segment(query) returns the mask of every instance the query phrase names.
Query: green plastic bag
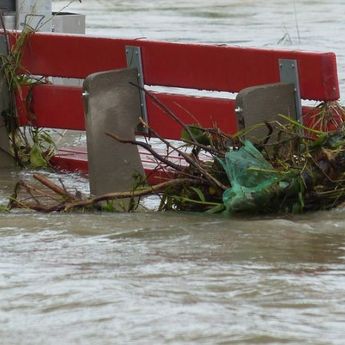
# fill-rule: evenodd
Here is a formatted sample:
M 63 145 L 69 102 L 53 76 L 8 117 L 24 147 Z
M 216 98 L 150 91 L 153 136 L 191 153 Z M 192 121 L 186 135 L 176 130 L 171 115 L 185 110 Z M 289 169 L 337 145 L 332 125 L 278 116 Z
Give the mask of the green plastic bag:
M 230 151 L 226 154 L 225 159 L 222 163 L 232 187 L 226 190 L 223 195 L 223 202 L 227 212 L 231 213 L 242 212 L 251 212 L 260 213 L 275 210 L 283 205 L 279 201 L 283 195 L 294 193 L 298 200 L 299 181 L 296 176 L 286 175 L 282 176 L 280 172 L 275 170 L 273 167 L 254 146 L 248 139 L 239 150 L 235 150 Z

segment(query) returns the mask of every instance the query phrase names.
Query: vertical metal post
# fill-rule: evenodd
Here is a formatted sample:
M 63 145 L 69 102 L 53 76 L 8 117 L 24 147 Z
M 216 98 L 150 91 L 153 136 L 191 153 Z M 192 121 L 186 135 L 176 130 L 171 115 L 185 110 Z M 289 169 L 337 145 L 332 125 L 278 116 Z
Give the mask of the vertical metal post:
M 138 81 L 138 85 L 139 85 L 141 89 L 140 92 L 140 103 L 141 113 L 143 120 L 147 123 L 148 119 L 147 112 L 146 99 L 144 90 L 144 79 L 140 47 L 132 46 L 126 46 L 125 50 L 126 54 L 127 64 L 128 68 L 136 68 L 138 72 L 137 77 Z M 147 132 L 147 129 L 141 126 L 137 129 L 143 132 Z
M 9 134 L 6 125 L 5 120 L 2 115 L 4 113 L 9 110 L 9 105 L 10 95 L 5 77 L 1 72 L 0 77 L 0 168 L 7 168 L 14 167 L 15 164 L 12 156 L 10 153 L 10 149 Z M 0 55 L 7 55 L 7 47 L 6 38 L 3 34 L 0 37 Z
M 297 120 L 301 123 L 303 123 L 301 98 L 299 81 L 298 68 L 298 64 L 297 60 L 289 59 L 279 59 L 279 63 L 280 79 L 281 82 L 294 85 L 295 100 L 296 106 L 296 112 Z

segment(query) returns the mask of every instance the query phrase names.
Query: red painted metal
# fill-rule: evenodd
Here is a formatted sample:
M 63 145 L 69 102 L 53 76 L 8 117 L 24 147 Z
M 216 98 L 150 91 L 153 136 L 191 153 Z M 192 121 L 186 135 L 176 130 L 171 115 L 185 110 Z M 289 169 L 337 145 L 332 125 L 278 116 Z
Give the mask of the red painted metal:
M 339 98 L 338 82 L 335 55 L 331 53 L 319 53 L 282 51 L 222 46 L 191 45 L 156 43 L 154 47 L 149 45 L 142 50 L 142 54 L 144 63 L 145 79 L 148 84 L 173 86 L 221 91 L 238 92 L 246 87 L 279 82 L 279 59 L 296 59 L 298 64 L 301 94 L 302 99 L 327 100 L 334 100 Z
M 80 87 L 48 85 L 38 85 L 32 88 L 30 98 L 32 99 L 29 111 L 27 108 L 26 96 L 29 92 L 27 88 L 24 89 L 21 99 L 17 96 L 17 109 L 21 125 L 29 124 L 28 123 L 31 117 L 30 112 L 35 115 L 31 122 L 39 127 L 79 130 L 85 130 L 84 112 L 82 98 L 82 91 Z
M 54 168 L 59 171 L 66 172 L 76 172 L 87 175 L 88 173 L 88 165 L 87 152 L 85 148 L 70 147 L 72 148 L 61 148 L 56 155 L 52 157 L 50 162 L 53 167 Z
M 77 130 L 85 130 L 84 112 L 82 101 L 81 88 L 77 87 L 46 85 L 38 85 L 32 89 L 32 95 L 31 112 L 35 115 L 34 124 L 40 127 L 44 127 Z M 234 113 L 234 100 L 205 97 L 196 97 L 183 95 L 169 94 L 154 94 L 160 102 L 170 109 L 186 124 L 199 124 L 204 127 L 217 127 L 227 133 L 232 133 L 236 132 L 236 121 Z M 182 127 L 160 108 L 157 102 L 147 96 L 147 106 L 150 126 L 161 136 L 170 139 L 180 139 Z M 23 125 L 28 123 L 27 119 L 30 118 L 27 111 L 25 101 L 28 90 L 25 88 L 21 102 L 18 98 L 18 112 Z
M 263 84 L 278 82 L 279 76 L 278 59 L 297 59 L 302 99 L 325 100 L 337 100 L 339 96 L 339 89 L 335 54 L 329 53 L 260 49 L 224 46 L 161 42 L 144 40 L 116 39 L 85 36 L 42 33 L 36 33 L 29 38 L 24 54 L 23 65 L 30 73 L 38 75 L 83 78 L 94 72 L 117 69 L 126 67 L 125 50 L 125 45 L 134 45 L 142 48 L 143 65 L 145 80 L 148 85 L 159 85 L 210 90 L 237 92 L 246 87 Z
M 196 97 L 172 94 L 156 94 L 158 100 L 179 117 L 182 122 L 186 124 L 196 124 L 206 128 L 219 128 L 224 132 L 230 134 L 237 132 L 237 122 L 235 112 L 235 101 L 229 99 L 205 97 Z M 180 139 L 182 128 L 168 113 L 161 108 L 158 103 L 147 97 L 148 120 L 150 126 L 159 133 L 162 137 L 170 139 Z
M 22 65 L 23 71 L 27 71 L 34 75 L 51 76 L 71 78 L 84 78 L 91 73 L 126 67 L 126 61 L 123 40 L 116 40 L 108 38 L 101 38 L 97 39 L 93 37 L 82 35 L 75 35 L 48 33 L 36 33 L 28 37 L 23 54 Z M 11 37 L 10 43 L 14 45 L 16 38 L 16 32 Z

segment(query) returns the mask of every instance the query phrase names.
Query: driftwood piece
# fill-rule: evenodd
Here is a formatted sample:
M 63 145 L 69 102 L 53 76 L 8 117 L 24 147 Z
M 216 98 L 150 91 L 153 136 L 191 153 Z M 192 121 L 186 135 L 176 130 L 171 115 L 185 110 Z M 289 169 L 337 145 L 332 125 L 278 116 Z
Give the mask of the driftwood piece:
M 168 189 L 183 185 L 193 185 L 203 183 L 195 178 L 180 178 L 168 181 L 152 186 L 148 186 L 132 191 L 107 193 L 99 196 L 81 199 L 79 194 L 74 195 L 58 185 L 54 182 L 41 174 L 33 174 L 34 179 L 39 182 L 41 186 L 35 186 L 28 182 L 22 181 L 17 183 L 14 194 L 9 205 L 9 209 L 20 208 L 30 209 L 41 212 L 64 212 L 93 207 L 97 208 L 101 202 L 136 198 L 160 193 Z M 21 191 L 24 191 L 24 196 L 20 197 Z

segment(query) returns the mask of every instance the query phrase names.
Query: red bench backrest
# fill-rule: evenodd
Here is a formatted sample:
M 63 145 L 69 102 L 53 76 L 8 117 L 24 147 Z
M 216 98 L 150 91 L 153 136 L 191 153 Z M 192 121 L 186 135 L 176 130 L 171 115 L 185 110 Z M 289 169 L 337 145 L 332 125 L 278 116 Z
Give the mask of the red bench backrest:
M 150 85 L 186 88 L 216 91 L 238 92 L 242 89 L 251 86 L 279 82 L 279 59 L 297 59 L 298 66 L 301 98 L 322 101 L 330 101 L 339 99 L 339 90 L 335 55 L 331 53 L 324 53 L 244 48 L 237 47 L 161 42 L 144 40 L 116 39 L 71 35 L 35 33 L 29 39 L 25 47 L 22 64 L 27 71 L 34 75 L 51 76 L 69 78 L 84 78 L 91 73 L 127 67 L 125 52 L 125 46 L 139 46 L 141 50 L 145 84 Z M 68 86 L 40 85 L 34 87 L 32 105 L 33 111 L 37 117 L 37 125 L 43 127 L 74 129 L 85 129 L 81 92 L 81 88 Z M 234 132 L 237 128 L 233 100 L 227 98 L 199 97 L 163 93 L 156 96 L 186 123 L 193 123 L 197 121 L 204 126 L 217 126 L 227 132 Z M 148 97 L 147 105 L 149 124 L 164 137 L 176 139 L 180 137 L 180 126 L 171 120 Z M 25 117 L 25 106 L 19 102 L 19 114 L 23 120 Z

